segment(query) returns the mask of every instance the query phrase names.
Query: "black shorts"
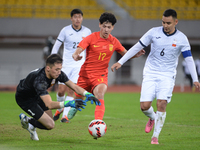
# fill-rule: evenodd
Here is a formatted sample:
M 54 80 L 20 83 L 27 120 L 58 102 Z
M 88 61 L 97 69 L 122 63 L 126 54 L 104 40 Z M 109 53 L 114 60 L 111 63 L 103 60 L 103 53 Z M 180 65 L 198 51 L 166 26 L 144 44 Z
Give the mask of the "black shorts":
M 20 94 L 16 93 L 15 97 L 16 99 L 17 104 L 27 113 L 31 116 L 37 120 L 43 115 L 44 111 L 49 110 L 48 106 L 47 108 L 46 106 L 42 99 L 38 96 L 26 98 L 21 96 Z

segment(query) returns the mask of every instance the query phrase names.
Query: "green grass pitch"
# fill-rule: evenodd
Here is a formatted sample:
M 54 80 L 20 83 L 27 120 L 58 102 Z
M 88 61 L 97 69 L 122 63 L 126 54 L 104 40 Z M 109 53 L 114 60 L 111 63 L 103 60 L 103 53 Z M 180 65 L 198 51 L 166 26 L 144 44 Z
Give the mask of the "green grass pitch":
M 14 94 L 13 92 L 0 92 L 0 150 L 76 150 L 144 150 L 148 149 L 157 150 L 189 150 L 187 149 L 195 150 L 200 148 L 200 101 L 199 93 L 174 93 L 171 101 L 167 107 L 167 117 L 159 138 L 159 145 L 151 145 L 150 143 L 152 132 L 148 133 L 143 132 L 148 119 L 140 110 L 139 98 L 141 94 L 137 93 L 107 93 L 105 96 L 105 105 L 106 109 L 104 119 L 107 125 L 107 133 L 101 138 L 94 140 L 88 131 L 88 125 L 94 117 L 95 104 L 91 105 L 88 101 L 86 108 L 77 114 L 71 121 L 71 123 L 66 124 L 59 121 L 55 122 L 55 128 L 49 131 L 37 129 L 37 131 L 40 141 L 32 141 L 27 130 L 22 129 L 19 118 L 19 114 L 23 112 L 18 106 L 15 101 Z M 56 93 L 51 93 L 53 100 L 56 100 Z M 156 111 L 156 100 L 153 103 L 154 110 Z

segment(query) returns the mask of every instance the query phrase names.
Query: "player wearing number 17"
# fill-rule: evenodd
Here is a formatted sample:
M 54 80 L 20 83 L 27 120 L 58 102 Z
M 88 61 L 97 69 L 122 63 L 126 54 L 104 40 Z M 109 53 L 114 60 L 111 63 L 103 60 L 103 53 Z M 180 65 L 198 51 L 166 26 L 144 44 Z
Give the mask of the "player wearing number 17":
M 144 67 L 143 74 L 143 79 L 141 93 L 140 101 L 140 105 L 142 112 L 150 119 L 146 125 L 145 132 L 148 133 L 152 130 L 155 121 L 154 133 L 151 140 L 151 144 L 158 144 L 158 137 L 164 124 L 166 116 L 166 108 L 167 104 L 171 101 L 172 93 L 174 86 L 176 73 L 176 69 L 178 62 L 178 58 L 181 52 L 186 62 L 193 80 L 193 83 L 198 90 L 200 86 L 198 80 L 197 75 L 193 58 L 191 52 L 191 48 L 187 38 L 181 31 L 177 30 L 175 26 L 176 26 L 178 22 L 177 18 L 177 14 L 175 10 L 171 9 L 167 9 L 163 14 L 162 21 L 162 26 L 152 28 L 142 36 L 138 43 L 137 43 L 116 63 L 111 67 L 112 71 L 115 69 L 119 69 L 123 64 L 137 53 L 140 49 L 145 47 L 151 44 L 151 50 L 148 56 Z M 152 106 L 151 107 L 152 101 L 157 97 L 157 112 L 155 113 Z
M 85 89 L 94 94 L 95 97 L 98 98 L 101 103 L 101 105 L 100 106 L 96 105 L 95 112 L 95 119 L 101 119 L 102 121 L 104 114 L 105 110 L 104 99 L 104 95 L 107 89 L 108 69 L 108 65 L 111 58 L 112 54 L 116 51 L 123 56 L 127 51 L 115 37 L 110 34 L 113 29 L 116 22 L 117 21 L 115 17 L 112 13 L 109 13 L 105 12 L 100 16 L 99 21 L 99 26 L 100 30 L 101 31 L 92 33 L 81 41 L 78 46 L 72 57 L 77 61 L 82 59 L 81 52 L 83 52 L 85 48 L 86 50 L 86 59 L 80 70 L 77 85 Z M 77 111 L 72 111 L 73 109 L 72 107 L 69 113 L 73 117 L 76 112 Z M 144 50 L 141 50 L 136 57 L 140 56 L 140 55 L 144 54 Z M 82 95 L 80 95 L 76 94 L 76 97 L 83 98 Z

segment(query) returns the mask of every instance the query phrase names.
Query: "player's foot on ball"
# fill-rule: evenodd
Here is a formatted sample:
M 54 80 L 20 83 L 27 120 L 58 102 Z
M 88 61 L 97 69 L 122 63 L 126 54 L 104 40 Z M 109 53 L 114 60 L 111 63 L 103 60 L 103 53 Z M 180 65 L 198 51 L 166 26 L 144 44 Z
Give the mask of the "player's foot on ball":
M 158 141 L 159 140 L 155 137 L 154 136 L 151 140 L 151 144 L 159 144 Z
M 62 123 L 70 123 L 69 118 L 68 120 L 67 116 L 64 116 L 61 120 Z
M 58 120 L 60 115 L 63 111 L 64 110 L 63 108 L 61 112 L 57 110 L 56 111 L 53 117 L 53 120 L 56 121 Z
M 37 141 L 39 140 L 36 130 L 36 128 L 35 127 L 31 128 L 30 125 L 27 130 L 29 131 L 31 139 Z
M 28 117 L 24 114 L 22 112 L 19 116 L 19 117 L 21 121 L 22 128 L 27 129 L 28 129 Z
M 72 119 L 74 117 L 78 110 L 75 108 L 71 108 L 67 116 L 68 119 Z
M 154 125 L 154 120 L 149 119 L 149 120 L 146 125 L 145 130 L 146 133 L 149 133 L 152 129 Z

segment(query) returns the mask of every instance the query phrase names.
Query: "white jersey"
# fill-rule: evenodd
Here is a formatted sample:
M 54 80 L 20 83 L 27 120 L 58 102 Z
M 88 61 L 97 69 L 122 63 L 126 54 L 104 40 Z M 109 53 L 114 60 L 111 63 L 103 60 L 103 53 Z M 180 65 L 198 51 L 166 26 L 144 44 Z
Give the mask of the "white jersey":
M 144 75 L 149 74 L 155 74 L 167 76 L 175 76 L 176 74 L 176 69 L 178 62 L 178 58 L 181 53 L 182 52 L 191 50 L 191 48 L 187 38 L 182 32 L 176 29 L 176 31 L 172 34 L 168 35 L 163 31 L 163 27 L 162 26 L 160 27 L 156 27 L 152 28 L 142 36 L 139 42 L 145 47 L 151 44 L 151 50 L 147 58 L 144 68 L 143 73 Z
M 91 30 L 88 28 L 84 26 L 82 26 L 80 30 L 76 30 L 71 26 L 73 25 L 69 25 L 65 27 L 60 31 L 60 32 L 57 38 L 61 43 L 62 41 L 64 45 L 63 56 L 63 67 L 81 67 L 85 60 L 85 51 L 80 54 L 84 57 L 79 61 L 75 61 L 72 57 L 72 55 L 75 51 L 80 41 L 87 36 L 91 34 Z

